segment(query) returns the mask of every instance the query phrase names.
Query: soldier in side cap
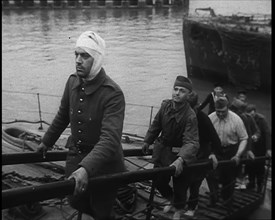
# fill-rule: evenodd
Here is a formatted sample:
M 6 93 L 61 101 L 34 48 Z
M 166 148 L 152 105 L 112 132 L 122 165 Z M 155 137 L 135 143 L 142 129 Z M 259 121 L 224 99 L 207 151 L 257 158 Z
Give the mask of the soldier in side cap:
M 172 99 L 164 100 L 161 105 L 160 109 L 156 115 L 144 139 L 144 144 L 142 148 L 143 152 L 146 154 L 150 145 L 154 143 L 153 156 L 154 167 L 160 167 L 175 166 L 176 170 L 173 179 L 173 188 L 169 184 L 171 177 L 168 175 L 159 175 L 155 183 L 158 190 L 169 202 L 162 211 L 167 212 L 173 208 L 176 209 L 174 216 L 175 219 L 179 219 L 184 212 L 184 208 L 186 203 L 187 190 L 193 175 L 191 172 L 183 172 L 183 167 L 196 161 L 196 157 L 199 147 L 198 124 L 196 114 L 190 106 L 187 99 L 192 90 L 192 82 L 187 78 L 183 76 L 177 76 L 172 92 Z
M 236 162 L 236 166 L 234 167 L 228 167 L 220 168 L 219 171 L 220 182 L 222 183 L 222 187 L 221 194 L 225 206 L 230 209 L 232 208 L 232 196 L 233 196 L 236 179 L 237 171 L 236 167 L 239 163 L 240 162 L 240 158 L 243 154 L 246 148 L 248 137 L 248 135 L 243 122 L 241 118 L 235 113 L 229 110 L 229 103 L 227 97 L 219 97 L 215 103 L 215 112 L 211 113 L 209 117 L 221 141 L 221 152 L 220 159 L 225 160 L 232 160 Z M 218 189 L 218 183 L 217 186 Z
M 121 140 L 125 108 L 125 101 L 123 92 L 120 88 L 105 72 L 102 66 L 105 50 L 105 41 L 96 33 L 92 31 L 86 31 L 80 35 L 76 43 L 75 50 L 75 56 L 76 72 L 70 75 L 67 81 L 59 109 L 52 123 L 45 134 L 37 151 L 45 154 L 48 149 L 52 147 L 69 124 L 71 125 L 71 135 L 67 144 L 69 151 L 67 156 L 65 174 L 68 179 L 75 179 L 75 187 L 73 195 L 69 195 L 69 200 L 72 207 L 84 213 L 91 215 L 96 220 L 108 220 L 113 219 L 112 210 L 116 197 L 117 189 L 111 184 L 102 186 L 92 187 L 88 187 L 88 179 L 96 176 L 121 172 L 125 171 L 124 158 L 121 144 Z
M 248 135 L 248 139 L 246 149 L 244 155 L 243 153 L 243 157 L 247 156 L 249 158 L 254 159 L 254 155 L 252 151 L 253 146 L 255 142 L 259 139 L 260 135 L 260 131 L 253 117 L 246 113 L 246 108 L 247 104 L 243 101 L 241 99 L 235 98 L 234 98 L 230 106 L 230 110 L 237 114 L 243 121 Z M 239 166 L 237 181 L 238 179 L 236 188 L 242 189 L 246 189 L 245 178 L 245 172 L 244 170 L 245 164 L 243 164 Z
M 253 145 L 252 148 L 253 155 L 256 157 L 262 156 L 266 156 L 271 157 L 272 155 L 271 131 L 266 118 L 265 116 L 257 112 L 256 107 L 257 106 L 253 104 L 249 104 L 246 109 L 247 113 L 252 117 L 253 117 L 257 124 L 259 128 L 261 133 L 260 137 L 256 140 L 255 140 Z M 248 164 L 247 163 L 246 169 L 248 173 L 248 176 L 249 182 L 247 186 L 248 189 L 254 189 L 256 186 L 258 192 L 262 192 L 263 189 L 264 191 L 264 183 L 265 165 L 265 161 L 253 161 L 252 163 Z

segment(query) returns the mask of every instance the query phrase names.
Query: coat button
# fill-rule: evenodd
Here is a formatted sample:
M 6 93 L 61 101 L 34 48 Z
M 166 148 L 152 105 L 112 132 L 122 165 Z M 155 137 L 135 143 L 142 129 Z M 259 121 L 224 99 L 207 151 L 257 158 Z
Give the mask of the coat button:
M 80 140 L 77 141 L 78 145 L 79 144 L 83 142 Z
M 80 98 L 80 102 L 83 102 L 84 99 L 82 98 Z
M 85 90 L 83 86 L 81 89 L 83 92 Z
M 82 129 L 81 131 L 79 128 L 78 133 L 82 133 Z
M 82 112 L 82 110 L 78 110 L 78 113 L 81 114 Z
M 80 121 L 78 121 L 78 124 L 81 125 L 83 123 Z

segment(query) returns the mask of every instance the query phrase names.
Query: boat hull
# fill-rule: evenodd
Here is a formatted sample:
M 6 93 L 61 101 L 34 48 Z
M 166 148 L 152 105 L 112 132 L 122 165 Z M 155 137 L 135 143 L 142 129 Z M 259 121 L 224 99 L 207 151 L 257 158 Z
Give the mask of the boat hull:
M 41 142 L 41 136 L 38 135 L 28 131 L 19 127 L 10 127 L 2 129 L 2 139 L 8 143 L 23 149 L 23 150 L 27 149 L 31 151 L 36 151 L 38 147 Z
M 271 38 L 270 34 L 229 28 L 222 24 L 218 25 L 211 22 L 203 22 L 199 19 L 193 19 L 186 17 L 183 23 L 183 37 L 188 77 L 192 76 L 197 77 L 203 77 L 218 80 L 222 80 L 231 83 L 236 86 L 248 89 L 253 89 L 270 90 L 271 86 Z

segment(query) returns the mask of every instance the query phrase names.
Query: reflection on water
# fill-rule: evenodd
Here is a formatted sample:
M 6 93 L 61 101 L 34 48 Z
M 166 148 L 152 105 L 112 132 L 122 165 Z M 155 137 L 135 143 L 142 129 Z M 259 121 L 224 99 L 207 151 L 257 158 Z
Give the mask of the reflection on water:
M 184 14 L 193 12 L 196 7 L 212 7 L 217 13 L 230 14 L 239 12 L 270 13 L 270 1 L 250 1 L 250 7 L 245 7 L 248 1 L 222 1 L 201 1 L 195 0 L 190 2 L 189 8 L 156 8 L 134 9 L 82 9 L 34 10 L 14 10 L 3 11 L 2 18 L 2 89 L 8 90 L 58 95 L 62 94 L 67 77 L 75 71 L 74 56 L 74 48 L 75 42 L 80 33 L 87 30 L 97 31 L 106 41 L 107 49 L 104 66 L 107 72 L 121 87 L 125 94 L 126 102 L 154 106 L 159 106 L 162 99 L 170 98 L 172 85 L 176 76 L 180 74 L 186 75 L 185 57 L 182 36 L 182 21 Z M 270 120 L 271 118 L 270 111 L 271 107 L 269 95 L 253 93 L 250 97 L 259 105 Z M 206 80 L 196 79 L 194 85 L 199 91 L 200 99 L 203 99 L 212 88 L 212 83 Z M 47 112 L 53 112 L 59 104 L 59 100 L 52 100 L 52 104 L 45 106 Z M 9 105 L 4 96 L 3 98 L 3 106 Z M 234 97 L 235 94 L 234 88 L 228 88 Z M 264 109 L 258 100 L 264 100 Z M 9 112 L 9 117 L 17 117 Z M 7 116 L 4 110 L 3 117 Z M 20 107 L 23 103 L 18 103 Z

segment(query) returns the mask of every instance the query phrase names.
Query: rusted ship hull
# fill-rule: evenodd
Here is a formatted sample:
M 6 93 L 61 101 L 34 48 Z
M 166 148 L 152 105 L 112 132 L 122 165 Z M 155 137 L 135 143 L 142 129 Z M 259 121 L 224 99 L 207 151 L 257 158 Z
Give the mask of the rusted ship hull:
M 202 77 L 222 80 L 226 81 L 238 87 L 249 89 L 257 89 L 270 90 L 271 86 L 271 29 L 269 21 L 263 21 L 259 24 L 249 23 L 249 19 L 241 18 L 242 19 L 229 20 L 232 18 L 199 18 L 185 17 L 183 24 L 183 38 L 185 51 L 187 70 L 188 76 Z

